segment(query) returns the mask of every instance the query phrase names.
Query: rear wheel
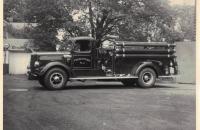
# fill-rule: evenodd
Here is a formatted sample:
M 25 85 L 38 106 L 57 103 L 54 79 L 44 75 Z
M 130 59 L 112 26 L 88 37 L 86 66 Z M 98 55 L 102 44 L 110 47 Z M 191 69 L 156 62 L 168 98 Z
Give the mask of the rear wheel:
M 51 69 L 45 74 L 44 79 L 44 86 L 49 89 L 52 90 L 57 90 L 62 89 L 64 88 L 66 84 L 68 79 L 68 75 L 67 74 L 63 69 L 58 68 L 55 68 Z
M 156 74 L 154 70 L 150 68 L 145 68 L 141 70 L 138 76 L 138 80 L 137 84 L 141 87 L 145 88 L 149 88 L 154 86 L 156 79 Z

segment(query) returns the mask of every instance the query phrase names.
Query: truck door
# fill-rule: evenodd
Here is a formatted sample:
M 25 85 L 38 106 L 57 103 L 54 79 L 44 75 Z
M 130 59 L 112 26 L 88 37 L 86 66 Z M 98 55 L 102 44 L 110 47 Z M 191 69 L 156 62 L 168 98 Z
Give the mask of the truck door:
M 74 44 L 73 53 L 72 66 L 73 70 L 88 70 L 93 69 L 93 65 L 92 50 L 92 41 L 90 40 L 76 40 Z

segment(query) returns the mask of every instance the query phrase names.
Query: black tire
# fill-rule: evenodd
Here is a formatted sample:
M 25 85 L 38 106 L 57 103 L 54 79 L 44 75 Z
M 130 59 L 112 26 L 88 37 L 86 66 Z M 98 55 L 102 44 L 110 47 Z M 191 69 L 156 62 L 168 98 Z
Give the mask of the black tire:
M 156 79 L 156 73 L 153 69 L 149 68 L 145 68 L 141 70 L 138 76 L 138 82 L 137 83 L 140 87 L 145 88 L 150 88 L 154 86 Z
M 44 85 L 47 89 L 54 90 L 58 90 L 63 89 L 66 85 L 68 79 L 68 75 L 67 74 L 63 69 L 57 68 L 53 68 L 51 69 L 45 74 L 44 79 Z
M 42 76 L 40 77 L 39 77 L 38 81 L 40 85 L 43 85 L 41 86 L 45 87 L 44 84 L 44 77 Z

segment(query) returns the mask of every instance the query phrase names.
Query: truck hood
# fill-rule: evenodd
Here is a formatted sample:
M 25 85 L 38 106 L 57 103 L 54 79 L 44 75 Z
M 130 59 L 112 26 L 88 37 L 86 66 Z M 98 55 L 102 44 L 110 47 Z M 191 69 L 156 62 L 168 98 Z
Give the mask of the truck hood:
M 33 52 L 32 55 L 71 55 L 71 53 L 69 52 L 64 51 L 66 52 L 57 52 L 53 51 L 55 52 Z
M 41 60 L 53 60 L 57 61 L 58 60 L 62 60 L 63 58 L 63 57 L 68 59 L 72 59 L 70 58 L 72 57 L 70 52 L 65 52 L 67 51 L 63 52 L 34 52 L 31 54 L 36 56 Z

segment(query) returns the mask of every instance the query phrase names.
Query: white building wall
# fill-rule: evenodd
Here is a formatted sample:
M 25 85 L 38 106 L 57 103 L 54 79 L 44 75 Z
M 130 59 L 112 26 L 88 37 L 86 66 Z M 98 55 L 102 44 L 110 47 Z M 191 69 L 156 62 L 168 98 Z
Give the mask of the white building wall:
M 9 74 L 26 74 L 27 70 L 27 67 L 29 63 L 30 59 L 30 53 L 10 51 L 9 54 Z

